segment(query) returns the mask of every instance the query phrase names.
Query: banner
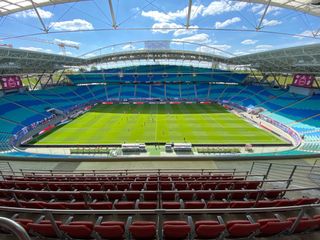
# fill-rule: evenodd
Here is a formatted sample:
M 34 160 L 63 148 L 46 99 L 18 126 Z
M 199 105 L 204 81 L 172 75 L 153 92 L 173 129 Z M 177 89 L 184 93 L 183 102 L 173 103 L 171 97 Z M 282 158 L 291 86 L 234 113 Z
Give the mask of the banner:
M 315 82 L 315 77 L 314 75 L 302 74 L 295 74 L 293 78 L 293 82 L 292 85 L 297 87 L 301 87 L 310 88 L 312 87 L 314 80 Z
M 1 82 L 2 89 L 5 90 L 18 89 L 22 87 L 22 82 L 20 76 L 4 76 L 0 78 Z

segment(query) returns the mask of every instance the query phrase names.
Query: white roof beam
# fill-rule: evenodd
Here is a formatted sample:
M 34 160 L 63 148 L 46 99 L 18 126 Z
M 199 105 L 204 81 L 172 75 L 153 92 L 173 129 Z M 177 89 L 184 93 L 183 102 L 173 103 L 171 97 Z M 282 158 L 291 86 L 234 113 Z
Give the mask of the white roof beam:
M 192 0 L 189 0 L 188 9 L 187 15 L 186 28 L 188 29 L 190 26 L 191 10 L 192 10 Z
M 262 15 L 258 25 L 256 28 L 257 32 L 258 31 L 263 27 L 262 24 L 264 19 L 266 15 L 271 2 L 271 0 L 268 0 L 268 2 Z
M 40 14 L 39 13 L 37 9 L 37 7 L 33 1 L 34 0 L 30 0 L 30 1 L 32 4 L 33 8 L 35 11 L 40 22 L 42 26 L 44 31 L 47 33 L 48 33 L 48 30 L 46 26 L 43 21 L 43 19 L 42 19 Z
M 108 0 L 110 12 L 112 19 L 112 26 L 115 30 L 117 27 L 116 20 L 114 11 L 113 7 L 112 0 Z

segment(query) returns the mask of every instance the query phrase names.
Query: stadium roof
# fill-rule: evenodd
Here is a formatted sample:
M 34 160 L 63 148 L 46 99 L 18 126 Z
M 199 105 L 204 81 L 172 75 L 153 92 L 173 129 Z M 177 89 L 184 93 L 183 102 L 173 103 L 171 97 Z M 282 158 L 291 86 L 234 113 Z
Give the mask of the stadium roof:
M 1 1 L 0 2 L 0 16 L 2 16 L 17 12 L 35 8 L 38 7 L 46 6 L 51 5 L 64 3 L 71 2 L 75 2 L 79 0 L 3 0 Z
M 175 50 L 151 50 L 147 49 L 130 51 L 118 52 L 107 54 L 85 59 L 65 56 L 55 54 L 43 53 L 25 50 L 5 48 L 0 48 L 0 69 L 3 74 L 17 73 L 32 73 L 51 72 L 57 70 L 75 66 L 83 66 L 93 64 L 146 60 L 154 62 L 156 60 L 174 60 L 190 62 L 206 62 L 209 66 L 213 66 L 219 63 L 228 64 L 236 66 L 244 66 L 259 70 L 262 72 L 299 73 L 312 73 L 320 75 L 320 44 L 309 45 L 282 49 L 234 57 L 226 57 L 197 51 Z
M 275 50 L 246 55 L 230 58 L 230 63 L 237 65 L 247 65 L 253 68 L 258 69 L 263 72 L 293 72 L 310 73 L 314 73 L 320 76 L 320 44 L 314 44 L 310 45 L 302 46 Z
M 54 54 L 43 53 L 39 52 L 22 50 L 18 49 L 6 48 L 0 47 L 0 72 L 4 74 L 28 73 L 52 72 L 56 70 L 63 69 L 67 66 L 73 66 L 85 63 L 84 62 L 83 59 Z
M 35 7 L 39 7 L 51 5 L 64 3 L 71 2 L 76 2 L 80 0 L 2 0 L 0 3 L 0 16 L 8 15 L 9 14 L 30 9 L 34 9 Z M 291 9 L 299 11 L 318 16 L 320 16 L 320 9 L 318 0 L 242 0 L 247 2 L 267 4 L 268 5 Z

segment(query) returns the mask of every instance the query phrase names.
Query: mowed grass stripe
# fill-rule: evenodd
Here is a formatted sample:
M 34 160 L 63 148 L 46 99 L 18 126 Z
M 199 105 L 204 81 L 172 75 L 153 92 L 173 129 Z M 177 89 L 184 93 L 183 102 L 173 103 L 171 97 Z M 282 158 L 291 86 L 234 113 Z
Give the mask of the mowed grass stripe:
M 256 127 L 245 121 L 239 117 L 227 111 L 219 105 L 186 104 L 172 105 L 168 104 L 140 105 L 134 105 L 117 104 L 113 105 L 98 105 L 85 114 L 76 119 L 45 137 L 39 140 L 36 144 L 52 144 L 56 145 L 71 144 L 118 144 L 125 143 L 164 142 L 189 142 L 197 144 L 244 144 L 248 143 L 273 144 L 278 144 L 285 143 L 283 140 L 270 133 Z

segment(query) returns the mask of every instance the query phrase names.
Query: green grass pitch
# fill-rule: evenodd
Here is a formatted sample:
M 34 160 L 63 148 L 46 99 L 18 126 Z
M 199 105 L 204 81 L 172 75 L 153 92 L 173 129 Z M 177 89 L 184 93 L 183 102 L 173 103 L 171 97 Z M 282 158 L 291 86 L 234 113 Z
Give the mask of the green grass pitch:
M 62 127 L 39 139 L 35 144 L 58 145 L 70 144 L 74 145 L 81 144 L 111 144 L 134 143 L 159 142 L 189 142 L 195 144 L 244 144 L 248 143 L 255 144 L 280 144 L 285 143 L 283 140 L 268 132 L 253 126 L 239 117 L 227 111 L 221 106 L 214 104 L 179 104 L 174 105 L 166 104 L 147 104 L 139 105 L 116 104 L 112 105 L 97 105 L 88 112 Z

